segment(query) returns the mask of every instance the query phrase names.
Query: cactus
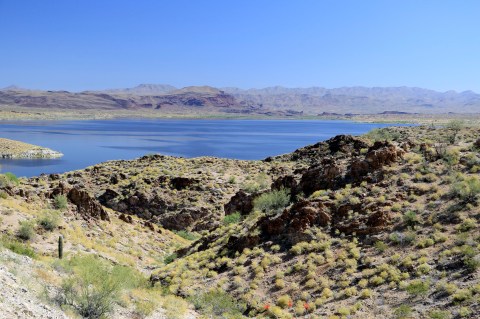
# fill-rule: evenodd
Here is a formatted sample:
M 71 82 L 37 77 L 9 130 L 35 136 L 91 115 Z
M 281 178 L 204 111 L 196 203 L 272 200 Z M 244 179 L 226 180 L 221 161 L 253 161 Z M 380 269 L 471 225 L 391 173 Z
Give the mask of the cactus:
M 61 236 L 59 236 L 58 243 L 58 255 L 59 259 L 62 259 L 63 257 L 63 237 Z

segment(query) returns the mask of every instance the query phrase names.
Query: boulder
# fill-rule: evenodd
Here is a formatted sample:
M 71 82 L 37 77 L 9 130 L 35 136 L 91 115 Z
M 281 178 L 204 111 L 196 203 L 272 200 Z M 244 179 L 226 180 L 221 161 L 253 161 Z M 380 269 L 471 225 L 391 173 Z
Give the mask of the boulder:
M 133 219 L 130 215 L 120 214 L 119 219 L 127 223 L 133 224 Z

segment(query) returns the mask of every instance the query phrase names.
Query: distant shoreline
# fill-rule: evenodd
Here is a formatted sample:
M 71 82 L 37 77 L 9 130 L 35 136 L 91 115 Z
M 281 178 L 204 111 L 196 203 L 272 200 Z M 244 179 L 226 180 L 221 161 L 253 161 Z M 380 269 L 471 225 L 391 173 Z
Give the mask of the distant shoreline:
M 103 110 L 89 110 L 76 111 L 60 109 L 30 109 L 22 108 L 21 110 L 17 109 L 0 109 L 0 122 L 13 121 L 57 121 L 80 120 L 108 120 L 131 119 L 174 119 L 195 120 L 205 119 L 234 120 L 335 120 L 350 121 L 368 123 L 391 123 L 414 124 L 440 124 L 445 123 L 453 119 L 460 119 L 467 123 L 480 124 L 480 113 L 464 114 L 457 113 L 421 114 L 369 114 L 347 115 L 298 115 L 286 116 L 274 115 L 222 113 L 193 114 L 171 113 L 160 113 L 156 111 L 141 110 L 129 111 L 124 110 L 120 111 L 110 112 Z

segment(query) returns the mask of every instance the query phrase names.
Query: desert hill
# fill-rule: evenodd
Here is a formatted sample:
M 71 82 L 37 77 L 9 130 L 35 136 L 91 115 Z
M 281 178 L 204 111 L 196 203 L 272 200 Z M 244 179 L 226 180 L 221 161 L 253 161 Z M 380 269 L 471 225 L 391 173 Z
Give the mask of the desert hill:
M 17 180 L 10 175 L 0 175 L 1 246 L 30 257 L 29 262 L 54 272 L 53 277 L 39 271 L 32 272 L 29 282 L 48 286 L 49 311 L 56 312 L 59 305 L 73 314 L 86 314 L 81 298 L 77 295 L 83 280 L 90 279 L 90 288 L 101 289 L 102 284 L 85 275 L 91 264 L 119 287 L 103 314 L 116 318 L 132 316 L 161 318 L 168 311 L 170 318 L 200 317 L 219 318 L 428 318 L 476 318 L 480 310 L 480 247 L 479 208 L 480 130 L 452 121 L 448 126 L 393 127 L 376 130 L 359 137 L 342 135 L 297 150 L 288 154 L 273 156 L 261 161 L 240 161 L 206 157 L 189 159 L 157 155 L 151 155 L 129 161 L 111 161 L 73 172 Z M 58 236 L 64 239 L 64 259 L 58 260 Z M 176 304 L 176 316 L 168 304 Z M 15 267 L 11 262 L 7 268 L 11 272 Z

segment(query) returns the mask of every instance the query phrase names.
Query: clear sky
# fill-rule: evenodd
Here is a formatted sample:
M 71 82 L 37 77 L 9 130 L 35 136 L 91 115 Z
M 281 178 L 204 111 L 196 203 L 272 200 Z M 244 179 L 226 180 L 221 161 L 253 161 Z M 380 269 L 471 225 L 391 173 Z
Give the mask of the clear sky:
M 468 90 L 480 91 L 480 1 L 416 0 L 292 0 L 288 1 L 278 0 L 134 0 L 0 0 L 0 88 L 13 84 L 28 88 L 77 90 L 130 87 L 143 83 L 165 83 L 181 87 L 191 85 L 234 86 L 244 88 L 280 85 L 290 87 L 323 86 L 328 88 L 346 86 L 415 86 L 444 91 L 451 89 L 459 91 Z

